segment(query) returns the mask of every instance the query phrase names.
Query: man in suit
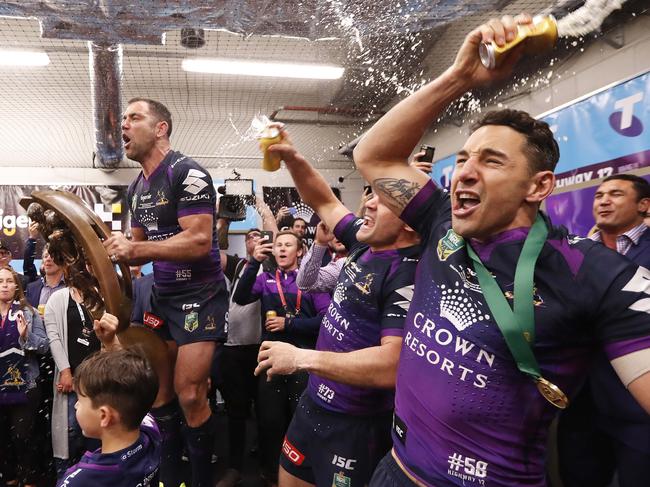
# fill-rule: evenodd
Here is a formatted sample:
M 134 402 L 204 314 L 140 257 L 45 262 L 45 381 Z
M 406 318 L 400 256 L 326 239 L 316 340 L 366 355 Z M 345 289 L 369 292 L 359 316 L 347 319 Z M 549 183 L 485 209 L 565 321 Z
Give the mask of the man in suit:
M 650 462 L 650 417 L 623 386 L 605 355 L 601 354 L 595 359 L 593 371 L 581 392 L 561 418 L 559 432 L 560 469 L 565 487 L 604 487 L 610 484 L 614 474 L 618 472 L 619 486 L 624 487 L 644 484 L 647 474 L 647 466 Z M 650 183 L 639 176 L 627 174 L 617 174 L 604 179 L 594 197 L 593 210 L 597 230 L 590 238 L 625 256 L 639 265 L 650 269 L 650 233 L 644 219 L 650 208 Z

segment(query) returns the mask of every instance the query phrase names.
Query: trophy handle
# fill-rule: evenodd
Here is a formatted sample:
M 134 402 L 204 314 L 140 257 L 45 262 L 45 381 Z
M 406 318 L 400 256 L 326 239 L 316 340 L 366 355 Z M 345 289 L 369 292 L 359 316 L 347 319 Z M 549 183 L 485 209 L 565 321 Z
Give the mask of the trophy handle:
M 118 317 L 119 321 L 118 332 L 124 330 L 129 326 L 132 303 L 132 285 L 130 277 L 130 270 L 127 264 L 123 263 L 118 264 L 123 277 L 121 285 L 116 271 L 101 241 L 110 237 L 111 233 L 105 223 L 93 212 L 88 208 L 85 202 L 75 195 L 66 191 L 45 190 L 32 192 L 31 197 L 21 198 L 20 205 L 26 209 L 33 202 L 39 203 L 43 208 L 52 210 L 63 219 L 73 235 L 77 243 L 83 248 L 86 257 L 92 266 L 94 275 L 99 283 L 101 294 L 104 300 L 106 311 Z

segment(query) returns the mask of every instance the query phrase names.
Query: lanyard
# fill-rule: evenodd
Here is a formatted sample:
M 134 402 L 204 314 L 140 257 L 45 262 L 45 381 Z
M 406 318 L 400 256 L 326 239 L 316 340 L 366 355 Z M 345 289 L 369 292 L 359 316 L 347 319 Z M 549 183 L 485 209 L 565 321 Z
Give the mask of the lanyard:
M 280 269 L 276 269 L 275 277 L 278 291 L 282 305 L 285 311 L 285 312 L 289 313 L 287 308 L 287 304 L 283 290 L 280 278 Z M 300 312 L 301 304 L 302 291 L 298 288 L 297 292 L 295 313 L 293 313 L 293 316 L 297 316 Z
M 473 262 L 475 271 L 488 306 L 520 371 L 528 375 L 537 383 L 540 393 L 555 406 L 564 409 L 569 401 L 559 388 L 542 377 L 538 363 L 533 353 L 531 345 L 535 338 L 535 327 L 533 293 L 534 286 L 533 281 L 535 265 L 546 240 L 548 229 L 539 213 L 525 241 L 516 266 L 514 284 L 513 309 L 508 303 L 499 285 L 469 244 L 467 246 L 468 255 Z

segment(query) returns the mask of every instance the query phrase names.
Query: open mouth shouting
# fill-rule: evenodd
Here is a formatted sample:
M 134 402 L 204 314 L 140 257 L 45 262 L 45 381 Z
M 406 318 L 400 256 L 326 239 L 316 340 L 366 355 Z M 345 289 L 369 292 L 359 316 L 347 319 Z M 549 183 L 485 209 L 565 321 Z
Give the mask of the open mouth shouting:
M 477 209 L 480 204 L 480 197 L 476 192 L 467 190 L 455 190 L 452 208 L 453 215 L 461 218 L 469 216 Z
M 126 134 L 122 134 L 122 138 L 124 143 L 124 147 L 125 151 L 129 147 L 131 140 Z

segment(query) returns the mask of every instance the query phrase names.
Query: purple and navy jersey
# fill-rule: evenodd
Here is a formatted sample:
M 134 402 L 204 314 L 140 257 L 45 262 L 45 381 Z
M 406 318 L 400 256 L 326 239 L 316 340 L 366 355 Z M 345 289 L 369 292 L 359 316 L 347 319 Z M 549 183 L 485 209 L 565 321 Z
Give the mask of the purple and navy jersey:
M 67 470 L 62 479 L 56 486 L 61 487 L 102 487 L 131 486 L 158 487 L 159 481 L 159 469 L 161 458 L 161 447 L 162 439 L 161 434 L 152 416 L 146 415 L 140 426 L 140 435 L 137 441 L 127 448 L 108 454 L 102 454 L 100 449 L 93 452 L 86 452 L 78 463 Z
M 429 181 L 402 212 L 402 219 L 421 234 L 424 249 L 417 268 L 414 297 L 404 326 L 404 340 L 398 369 L 393 436 L 395 454 L 407 471 L 425 484 L 439 487 L 469 485 L 502 486 L 544 486 L 547 430 L 558 410 L 541 396 L 531 378 L 519 370 L 483 296 L 463 239 L 452 231 L 449 196 Z M 571 398 L 587 375 L 594 352 L 603 347 L 610 360 L 640 350 L 650 348 L 650 327 L 646 281 L 650 273 L 600 244 L 567 234 L 566 229 L 553 227 L 547 222 L 549 233 L 536 265 L 534 279 L 535 336 L 533 351 L 544 377 L 558 386 Z M 479 257 L 494 276 L 512 306 L 515 266 L 529 229 L 521 228 L 504 232 L 483 243 L 471 242 Z
M 330 304 L 321 324 L 316 349 L 322 351 L 349 352 L 380 345 L 383 336 L 403 336 L 403 326 L 413 293 L 413 284 L 420 248 L 415 246 L 392 250 L 372 251 L 368 246 L 357 241 L 356 234 L 363 221 L 348 213 L 337 225 L 334 230 L 335 236 L 349 249 L 349 255 L 341 272 Z M 357 415 L 376 414 L 392 410 L 394 401 L 394 392 L 390 390 L 352 386 L 310 374 L 308 390 L 311 398 L 320 406 L 333 411 Z
M 206 214 L 213 216 L 213 222 L 216 222 L 216 193 L 210 174 L 195 161 L 177 152 L 170 151 L 149 178 L 145 178 L 142 171 L 130 186 L 128 192 L 128 200 L 131 212 L 131 227 L 143 229 L 148 240 L 159 241 L 169 239 L 182 231 L 178 219 L 189 215 Z M 216 229 L 213 224 L 212 241 L 212 248 L 208 256 L 191 262 L 154 261 L 153 265 L 155 286 L 164 288 L 197 284 L 224 279 L 221 267 Z
M 296 314 L 298 287 L 296 283 L 297 270 L 285 272 L 279 269 L 279 278 L 287 307 L 285 311 L 279 292 L 276 279 L 276 272 L 264 272 L 258 275 L 261 263 L 251 258 L 248 263 L 237 284 L 232 297 L 234 302 L 243 306 L 261 300 L 261 306 L 262 340 L 288 342 L 300 348 L 314 349 L 320 323 L 331 299 L 328 293 L 314 292 L 301 292 L 300 312 Z M 264 327 L 266 311 L 276 311 L 278 317 L 285 317 L 288 313 L 295 316 L 287 317 L 285 321 L 285 331 L 269 332 Z

